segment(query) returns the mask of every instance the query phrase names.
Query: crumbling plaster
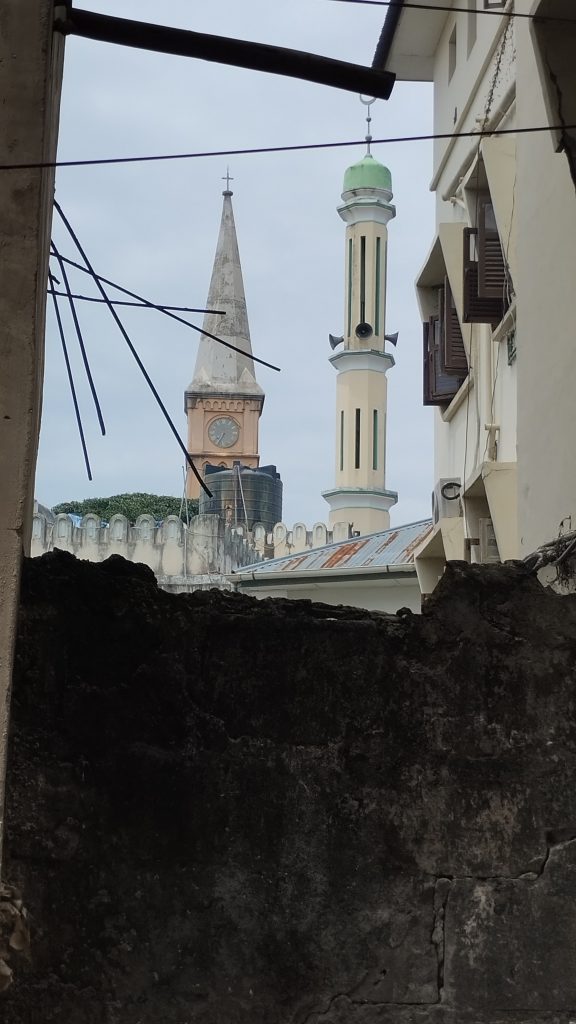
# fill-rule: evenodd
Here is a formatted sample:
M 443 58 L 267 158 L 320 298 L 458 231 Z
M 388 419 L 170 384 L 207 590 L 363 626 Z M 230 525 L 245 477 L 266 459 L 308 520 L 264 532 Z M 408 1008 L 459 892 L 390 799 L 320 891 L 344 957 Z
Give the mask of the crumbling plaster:
M 421 616 L 402 611 L 395 616 L 297 601 L 255 601 L 234 593 L 210 592 L 174 597 L 158 590 L 151 572 L 117 557 L 96 565 L 58 551 L 25 564 L 10 761 L 7 854 L 11 881 L 23 890 L 32 925 L 32 957 L 4 998 L 10 1024 L 63 1020 L 70 1024 L 351 1024 L 568 1024 L 576 1015 L 576 789 L 576 598 L 548 593 L 519 565 L 473 567 L 453 562 Z

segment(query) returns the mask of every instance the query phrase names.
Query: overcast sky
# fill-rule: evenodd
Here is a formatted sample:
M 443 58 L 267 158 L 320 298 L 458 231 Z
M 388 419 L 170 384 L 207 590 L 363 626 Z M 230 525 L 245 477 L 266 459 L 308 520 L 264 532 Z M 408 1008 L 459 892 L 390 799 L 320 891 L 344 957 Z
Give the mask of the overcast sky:
M 343 334 L 344 225 L 336 211 L 346 167 L 363 155 L 364 146 L 353 148 L 58 170 L 56 194 L 97 271 L 158 303 L 203 306 L 206 300 L 221 212 L 223 181 L 228 161 L 254 353 L 282 367 L 282 373 L 256 368 L 266 397 L 260 433 L 262 462 L 276 464 L 284 480 L 284 519 L 288 523 L 326 520 L 328 508 L 319 492 L 334 485 L 335 373 L 329 363 L 328 333 Z M 60 159 L 200 151 L 356 139 L 365 135 L 364 109 L 355 95 L 281 77 L 71 38 L 67 39 L 59 150 Z M 68 333 L 94 476 L 92 484 L 87 481 L 52 308 L 48 308 L 45 390 L 36 496 L 43 504 L 130 491 L 181 494 L 183 458 L 110 316 L 93 304 L 81 303 L 81 321 L 108 433 L 101 438 L 70 325 Z M 391 169 L 397 217 L 389 226 L 387 332 L 400 332 L 396 366 L 389 374 L 387 487 L 400 493 L 391 521 L 396 524 L 429 516 L 432 479 L 432 416 L 421 404 L 421 324 L 412 284 L 433 236 L 433 200 L 428 190 L 432 152 L 427 142 L 374 146 L 375 155 Z M 167 0 L 161 5 L 149 0 L 85 0 L 91 10 L 214 33 L 278 44 L 370 65 L 386 9 L 320 0 L 292 0 L 288 5 L 262 0 L 214 0 L 209 4 Z M 199 336 L 154 311 L 120 311 L 132 339 L 185 440 L 184 391 L 192 375 Z M 431 130 L 431 88 L 423 85 L 398 83 L 389 99 L 373 106 L 373 137 L 419 134 Z M 55 220 L 54 235 L 63 254 L 76 258 L 72 243 Z M 72 280 L 74 291 L 97 294 L 79 273 Z

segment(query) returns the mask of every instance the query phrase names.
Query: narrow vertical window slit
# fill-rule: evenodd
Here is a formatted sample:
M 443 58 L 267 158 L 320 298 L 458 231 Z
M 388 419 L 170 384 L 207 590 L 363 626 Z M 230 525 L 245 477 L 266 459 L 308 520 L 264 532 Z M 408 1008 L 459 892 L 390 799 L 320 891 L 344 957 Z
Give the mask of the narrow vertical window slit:
M 348 244 L 348 278 L 347 301 L 348 308 L 347 323 L 347 333 L 350 337 L 352 322 L 352 273 L 353 269 L 352 265 L 353 255 L 353 242 L 350 236 Z
M 373 413 L 373 470 L 378 470 L 378 411 L 374 408 Z
M 360 469 L 360 456 L 361 434 L 361 411 L 358 407 L 355 412 L 355 469 Z
M 381 238 L 377 236 L 376 241 L 375 268 L 375 333 L 377 336 L 380 332 L 380 303 L 381 273 Z
M 365 313 L 366 269 L 366 237 L 361 235 L 360 244 L 360 320 L 363 324 L 366 318 Z

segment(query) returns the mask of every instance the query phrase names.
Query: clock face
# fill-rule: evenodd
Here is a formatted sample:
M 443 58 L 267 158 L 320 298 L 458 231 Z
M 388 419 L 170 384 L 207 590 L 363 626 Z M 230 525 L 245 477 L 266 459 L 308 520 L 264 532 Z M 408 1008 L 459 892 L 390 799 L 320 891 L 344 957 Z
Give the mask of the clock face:
M 228 448 L 233 446 L 238 441 L 240 430 L 238 423 L 232 417 L 220 417 L 212 420 L 208 428 L 208 435 L 213 444 L 222 448 Z

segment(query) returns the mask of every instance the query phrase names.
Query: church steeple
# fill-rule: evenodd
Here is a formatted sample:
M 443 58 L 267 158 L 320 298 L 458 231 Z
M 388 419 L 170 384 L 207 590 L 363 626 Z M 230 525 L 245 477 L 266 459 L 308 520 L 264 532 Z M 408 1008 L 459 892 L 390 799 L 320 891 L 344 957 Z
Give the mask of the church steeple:
M 232 203 L 232 192 L 228 187 L 223 193 L 223 207 L 219 234 L 207 302 L 207 309 L 220 311 L 224 313 L 207 312 L 204 317 L 203 327 L 205 331 L 222 338 L 249 354 L 243 355 L 215 342 L 209 337 L 202 334 L 198 350 L 193 379 L 189 391 L 203 390 L 219 393 L 227 389 L 263 396 L 262 390 L 256 382 L 242 273 Z
M 243 351 L 238 353 L 203 334 L 200 341 L 192 381 L 185 392 L 185 410 L 188 420 L 188 450 L 202 471 L 209 464 L 232 468 L 235 461 L 256 469 L 259 463 L 258 440 L 258 423 L 264 401 L 264 392 L 256 381 L 241 266 L 232 203 L 232 192 L 229 187 L 230 178 L 227 173 L 220 228 L 206 308 L 220 311 L 205 313 L 202 329 Z M 198 497 L 200 488 L 193 475 L 188 472 L 188 497 Z
M 342 338 L 330 336 L 331 347 L 338 349 L 329 360 L 337 371 L 336 466 L 335 488 L 322 494 L 330 506 L 330 523 L 347 522 L 362 535 L 388 528 L 390 524 L 389 509 L 397 500 L 397 494 L 386 489 L 386 444 L 387 372 L 394 364 L 393 356 L 385 351 L 385 331 L 387 224 L 394 214 L 390 171 L 372 157 L 368 132 L 366 156 L 346 170 L 339 214 L 346 223 L 344 329 Z

